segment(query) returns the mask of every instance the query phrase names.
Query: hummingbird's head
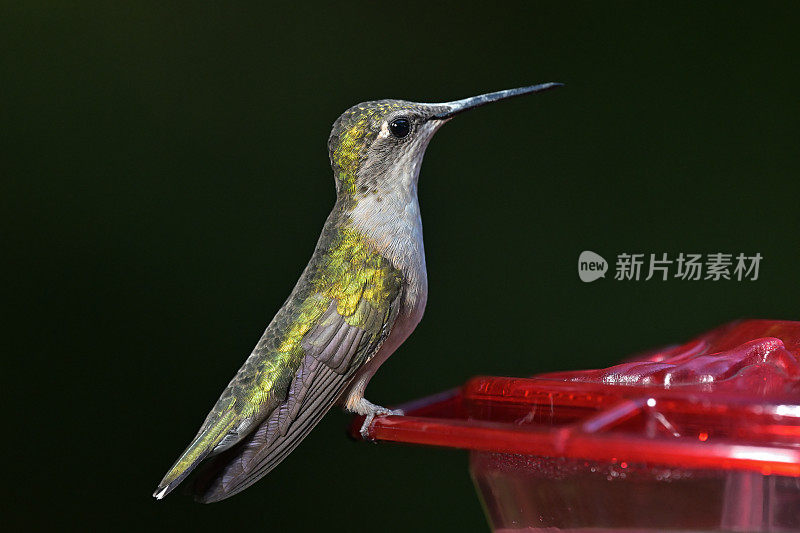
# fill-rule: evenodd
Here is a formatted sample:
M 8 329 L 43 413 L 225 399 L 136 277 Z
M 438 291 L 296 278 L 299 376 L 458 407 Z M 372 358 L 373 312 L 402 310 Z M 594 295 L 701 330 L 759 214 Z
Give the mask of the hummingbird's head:
M 409 186 L 416 182 L 421 161 L 430 138 L 447 119 L 433 119 L 435 114 L 448 110 L 442 105 L 422 104 L 399 100 L 380 100 L 357 104 L 343 113 L 334 123 L 329 140 L 329 154 L 334 171 L 338 196 L 357 198 L 391 186 Z
M 415 192 L 420 166 L 428 143 L 435 132 L 456 114 L 491 102 L 519 95 L 542 91 L 562 85 L 555 83 L 547 83 L 538 85 L 486 94 L 451 102 L 431 104 L 394 100 L 383 100 L 360 103 L 345 111 L 334 123 L 328 144 L 331 163 L 335 175 L 337 194 L 340 198 L 357 200 L 361 197 L 392 191 L 403 192 Z

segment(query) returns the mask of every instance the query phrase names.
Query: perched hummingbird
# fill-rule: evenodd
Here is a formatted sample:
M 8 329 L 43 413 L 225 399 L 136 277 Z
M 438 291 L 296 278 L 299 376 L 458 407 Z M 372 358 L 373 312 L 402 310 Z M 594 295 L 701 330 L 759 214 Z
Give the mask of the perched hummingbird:
M 382 100 L 362 103 L 350 108 L 335 121 L 327 144 L 338 196 L 312 256 L 291 294 L 268 326 L 252 352 L 217 401 L 196 436 L 157 487 L 153 497 L 161 500 L 204 460 L 192 488 L 198 500 L 205 503 L 223 500 L 247 488 L 279 464 L 303 439 L 337 400 L 349 411 L 367 417 L 361 429 L 363 435 L 375 415 L 402 414 L 370 403 L 364 397 L 365 387 L 378 368 L 412 332 L 421 319 L 427 300 L 428 287 L 417 186 L 419 171 L 426 148 L 433 134 L 456 114 L 501 99 L 548 90 L 562 84 L 546 83 L 432 105 L 398 100 Z

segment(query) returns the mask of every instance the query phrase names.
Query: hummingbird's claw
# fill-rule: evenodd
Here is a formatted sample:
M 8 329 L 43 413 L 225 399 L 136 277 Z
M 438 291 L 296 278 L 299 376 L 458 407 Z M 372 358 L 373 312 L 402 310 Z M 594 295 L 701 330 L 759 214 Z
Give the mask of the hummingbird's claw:
M 400 409 L 393 410 L 373 404 L 362 397 L 353 406 L 351 410 L 355 413 L 366 416 L 359 432 L 364 440 L 370 440 L 369 435 L 369 429 L 376 415 L 379 416 L 389 416 L 387 415 L 401 416 L 405 413 Z
M 374 419 L 374 415 L 375 414 L 371 413 L 366 416 L 362 425 L 359 431 L 361 437 L 365 440 L 369 440 L 369 427 Z

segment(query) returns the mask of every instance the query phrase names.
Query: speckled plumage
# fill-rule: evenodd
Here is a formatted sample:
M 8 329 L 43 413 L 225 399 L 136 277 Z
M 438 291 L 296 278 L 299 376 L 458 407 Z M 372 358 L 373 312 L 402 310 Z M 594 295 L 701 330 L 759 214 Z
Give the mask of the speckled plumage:
M 338 398 L 349 410 L 370 416 L 387 411 L 364 400 L 364 388 L 381 363 L 409 336 L 421 318 L 427 299 L 427 280 L 417 188 L 420 164 L 430 138 L 455 113 L 473 105 L 466 100 L 442 104 L 419 104 L 397 100 L 384 100 L 359 104 L 344 112 L 334 124 L 329 140 L 329 153 L 336 183 L 337 201 L 324 226 L 313 255 L 289 297 L 268 326 L 254 350 L 220 396 L 196 436 L 159 485 L 154 496 L 163 498 L 203 461 L 192 490 L 200 501 L 209 502 L 227 498 L 257 481 L 292 451 Z M 409 133 L 401 137 L 390 132 L 399 117 L 411 125 Z
M 285 304 L 277 313 L 253 351 L 208 415 L 196 438 L 197 445 L 190 446 L 171 471 L 178 475 L 164 477 L 166 484 L 172 483 L 212 451 L 219 453 L 231 445 L 288 399 L 290 386 L 307 354 L 312 354 L 339 375 L 333 386 L 340 395 L 353 373 L 386 337 L 391 328 L 389 321 L 393 305 L 401 292 L 402 274 L 390 262 L 372 249 L 361 235 L 351 229 L 342 210 L 337 209 L 329 217 L 312 259 Z M 355 350 L 334 343 L 332 352 L 326 349 L 345 324 L 359 331 Z M 328 323 L 320 321 L 325 315 Z

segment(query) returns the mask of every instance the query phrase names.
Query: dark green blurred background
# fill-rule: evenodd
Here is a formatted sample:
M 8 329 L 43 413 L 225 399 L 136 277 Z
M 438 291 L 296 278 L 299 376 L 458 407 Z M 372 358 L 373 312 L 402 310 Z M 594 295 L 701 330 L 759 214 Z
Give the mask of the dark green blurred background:
M 204 507 L 177 493 L 156 504 L 149 494 L 191 437 L 298 278 L 335 196 L 325 147 L 330 126 L 339 113 L 358 101 L 390 97 L 435 102 L 544 81 L 565 82 L 561 90 L 487 107 L 459 117 L 437 134 L 428 151 L 419 181 L 431 292 L 420 328 L 381 370 L 368 388 L 368 398 L 383 405 L 402 402 L 456 386 L 475 374 L 516 375 L 608 365 L 633 352 L 686 339 L 739 317 L 798 319 L 799 167 L 798 148 L 799 10 L 773 4 L 745 7 L 658 7 L 624 3 L 526 3 L 522 6 L 413 3 L 266 7 L 265 3 L 49 2 L 3 2 L 0 20 L 3 249 L 8 270 L 4 279 L 6 415 L 5 521 L 26 529 L 75 523 L 117 530 L 259 531 L 322 529 L 485 531 L 485 521 L 470 482 L 465 452 L 351 442 L 343 431 L 351 418 L 335 409 L 287 461 L 251 489 L 223 503 Z M 577 278 L 577 256 L 587 248 L 613 262 L 617 253 L 761 253 L 764 259 L 756 282 L 614 281 L 613 275 L 588 285 Z

